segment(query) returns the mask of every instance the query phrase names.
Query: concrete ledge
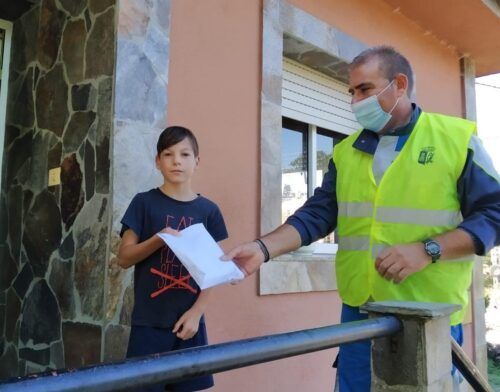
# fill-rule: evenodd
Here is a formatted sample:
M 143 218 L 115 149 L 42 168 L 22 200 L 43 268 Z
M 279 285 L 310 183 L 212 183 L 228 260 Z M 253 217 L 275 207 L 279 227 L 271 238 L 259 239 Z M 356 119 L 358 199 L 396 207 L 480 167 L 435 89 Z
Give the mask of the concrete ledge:
M 360 309 L 373 313 L 392 314 L 396 315 L 411 316 L 422 318 L 436 318 L 448 316 L 461 309 L 461 306 L 455 304 L 441 303 L 428 303 L 420 302 L 398 301 L 383 301 L 379 302 L 370 302 L 360 307 Z
M 320 256 L 306 255 L 291 254 L 282 256 L 278 259 L 274 259 L 262 266 L 260 270 L 260 288 L 259 295 L 309 292 L 318 291 L 329 291 L 337 289 L 334 266 L 331 256 Z

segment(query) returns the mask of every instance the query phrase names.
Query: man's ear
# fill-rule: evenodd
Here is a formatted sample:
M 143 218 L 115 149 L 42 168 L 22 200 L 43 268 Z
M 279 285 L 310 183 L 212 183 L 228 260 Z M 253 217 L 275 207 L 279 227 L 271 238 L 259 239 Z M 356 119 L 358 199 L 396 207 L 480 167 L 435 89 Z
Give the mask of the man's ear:
M 399 73 L 395 76 L 395 82 L 398 92 L 398 96 L 401 97 L 401 96 L 406 95 L 408 88 L 409 85 L 407 76 L 405 74 Z

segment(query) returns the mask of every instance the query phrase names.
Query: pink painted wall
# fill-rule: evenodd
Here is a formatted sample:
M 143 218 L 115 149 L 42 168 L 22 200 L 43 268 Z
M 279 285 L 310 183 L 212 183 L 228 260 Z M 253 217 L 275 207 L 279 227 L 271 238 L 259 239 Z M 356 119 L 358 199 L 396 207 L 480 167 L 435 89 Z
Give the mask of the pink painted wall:
M 259 235 L 260 197 L 260 172 L 259 155 L 262 18 L 262 2 L 258 0 L 173 0 L 170 42 L 169 94 L 168 113 L 169 124 L 181 124 L 192 128 L 198 136 L 201 149 L 201 159 L 195 189 L 217 202 L 222 209 L 230 235 L 224 246 L 229 247 Z M 417 96 L 425 109 L 457 115 L 461 113 L 460 82 L 458 59 L 453 52 L 426 35 L 410 21 L 394 12 L 382 2 L 355 0 L 292 0 L 293 4 L 368 44 L 389 43 L 399 47 L 413 63 L 417 76 Z M 214 290 L 213 301 L 206 316 L 211 344 L 226 341 L 338 323 L 340 304 L 337 292 L 258 296 L 258 276 L 253 276 L 237 286 L 223 287 Z M 216 391 L 323 391 L 332 389 L 334 374 L 331 366 L 336 350 L 322 352 L 254 366 L 216 375 Z
M 362 0 L 290 0 L 289 3 L 298 7 L 370 46 L 384 44 L 392 45 L 400 50 L 409 60 L 416 75 L 417 99 L 424 110 L 460 116 L 462 112 L 460 80 L 460 70 L 459 59 L 456 53 L 410 20 L 382 1 L 378 0 L 373 0 L 369 2 Z

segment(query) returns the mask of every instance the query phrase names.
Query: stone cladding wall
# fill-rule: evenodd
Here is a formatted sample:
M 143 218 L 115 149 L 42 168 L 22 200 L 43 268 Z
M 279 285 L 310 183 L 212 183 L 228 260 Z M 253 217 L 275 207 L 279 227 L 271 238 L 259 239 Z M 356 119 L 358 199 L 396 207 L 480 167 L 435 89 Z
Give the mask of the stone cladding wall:
M 0 352 L 0 377 L 14 376 L 49 369 L 80 366 L 100 362 L 102 358 L 106 268 L 111 217 L 110 198 L 110 162 L 113 116 L 112 111 L 116 38 L 116 0 L 41 0 L 14 23 L 4 155 L 2 188 L 0 196 Z M 61 167 L 61 185 L 48 187 L 48 170 Z

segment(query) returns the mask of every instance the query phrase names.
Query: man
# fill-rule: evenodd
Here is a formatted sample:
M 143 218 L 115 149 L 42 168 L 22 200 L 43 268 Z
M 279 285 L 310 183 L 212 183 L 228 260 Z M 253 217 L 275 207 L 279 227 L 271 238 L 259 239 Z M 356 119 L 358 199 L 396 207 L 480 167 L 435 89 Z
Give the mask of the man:
M 358 307 L 368 301 L 395 300 L 456 303 L 462 305 L 462 310 L 451 315 L 451 334 L 461 344 L 462 336 L 461 324 L 467 302 L 467 290 L 471 281 L 473 254 L 483 255 L 500 242 L 500 188 L 498 176 L 476 135 L 475 124 L 467 120 L 424 112 L 410 100 L 413 83 L 413 74 L 408 60 L 391 47 L 381 46 L 366 50 L 356 57 L 350 65 L 349 74 L 352 109 L 362 129 L 336 145 L 321 187 L 316 189 L 314 195 L 282 225 L 260 239 L 238 246 L 225 256 L 232 259 L 248 274 L 252 274 L 268 259 L 316 241 L 337 228 L 339 247 L 336 257 L 336 270 L 339 292 L 343 302 L 341 323 L 365 318 Z M 370 346 L 368 341 L 340 346 L 337 376 L 341 391 L 368 391 L 370 387 Z

